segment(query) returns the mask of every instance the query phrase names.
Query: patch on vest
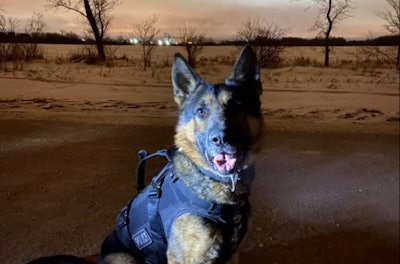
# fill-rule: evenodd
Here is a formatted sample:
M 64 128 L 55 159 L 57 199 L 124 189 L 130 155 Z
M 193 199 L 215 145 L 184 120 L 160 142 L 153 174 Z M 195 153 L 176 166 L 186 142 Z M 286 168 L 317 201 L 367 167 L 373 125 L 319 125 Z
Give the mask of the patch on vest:
M 137 248 L 140 250 L 149 245 L 153 242 L 147 231 L 145 229 L 141 229 L 133 235 L 133 240 Z

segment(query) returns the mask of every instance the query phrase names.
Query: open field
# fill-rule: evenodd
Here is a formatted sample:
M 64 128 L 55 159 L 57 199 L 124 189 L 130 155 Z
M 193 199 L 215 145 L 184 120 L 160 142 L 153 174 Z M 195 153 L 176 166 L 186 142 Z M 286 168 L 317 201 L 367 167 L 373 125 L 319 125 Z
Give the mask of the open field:
M 124 59 L 115 60 L 105 65 L 88 65 L 84 63 L 69 63 L 67 56 L 83 46 L 69 45 L 43 45 L 45 53 L 54 55 L 44 60 L 24 64 L 23 71 L 0 72 L 1 82 L 1 110 L 9 115 L 26 117 L 27 111 L 35 115 L 48 116 L 67 115 L 71 117 L 102 114 L 109 115 L 117 115 L 121 118 L 132 119 L 137 115 L 150 117 L 162 115 L 174 117 L 176 109 L 172 99 L 170 88 L 170 70 L 174 52 L 183 50 L 178 47 L 161 47 L 156 51 L 154 65 L 145 72 L 141 70 L 140 59 L 138 46 L 121 46 L 118 51 Z M 288 66 L 271 69 L 263 69 L 261 76 L 265 93 L 262 95 L 264 112 L 268 120 L 281 122 L 283 126 L 304 126 L 312 123 L 315 127 L 335 129 L 343 125 L 349 125 L 346 129 L 364 131 L 385 129 L 394 133 L 398 133 L 399 105 L 399 79 L 393 64 L 380 67 L 358 64 L 356 59 L 358 47 L 340 47 L 335 49 L 332 61 L 345 59 L 354 63 L 329 68 L 306 66 Z M 237 51 L 236 47 L 205 47 L 197 70 L 207 81 L 220 82 L 229 74 Z M 284 60 L 304 57 L 311 61 L 322 59 L 321 48 L 288 48 L 283 55 Z
M 312 60 L 314 59 L 323 64 L 324 47 L 289 47 L 283 51 L 283 58 L 288 59 L 298 57 L 308 57 Z M 363 59 L 365 55 L 361 53 L 365 47 L 331 47 L 331 58 L 333 63 L 339 62 L 342 60 L 352 60 Z M 63 45 L 41 44 L 40 46 L 44 49 L 46 57 L 53 58 L 60 56 L 66 56 L 80 51 L 86 46 L 82 45 Z M 230 56 L 234 59 L 239 48 L 228 46 L 205 46 L 201 53 L 200 57 L 210 58 L 220 56 Z M 118 57 L 125 56 L 132 59 L 139 59 L 141 55 L 141 46 L 121 45 L 123 46 L 107 46 L 109 51 L 115 51 L 115 55 Z M 183 47 L 173 46 L 162 46 L 156 48 L 155 54 L 155 58 L 161 59 L 172 55 L 176 52 L 184 52 Z M 390 51 L 390 53 L 395 55 L 398 47 L 381 47 L 382 49 Z
M 399 263 L 399 77 L 394 65 L 367 63 L 357 47 L 335 47 L 332 56 L 332 68 L 318 67 L 323 59 L 322 48 L 287 48 L 283 56 L 286 64 L 278 68 L 262 69 L 263 94 L 262 99 L 266 130 L 264 148 L 259 158 L 257 179 L 252 193 L 253 227 L 241 254 L 240 263 Z M 65 45 L 43 45 L 46 59 L 23 64 L 23 71 L 0 71 L 0 239 L 0 263 L 22 263 L 38 256 L 64 253 L 82 255 L 96 254 L 102 240 L 113 225 L 117 212 L 135 192 L 134 175 L 138 149 L 156 150 L 171 146 L 177 110 L 172 98 L 170 75 L 172 56 L 180 47 L 160 47 L 156 52 L 154 65 L 146 72 L 141 71 L 139 47 L 123 46 L 116 50 L 115 60 L 103 65 L 88 65 L 82 62 L 70 63 L 68 57 L 83 46 Z M 197 70 L 207 81 L 220 82 L 230 73 L 237 49 L 233 47 L 205 47 Z

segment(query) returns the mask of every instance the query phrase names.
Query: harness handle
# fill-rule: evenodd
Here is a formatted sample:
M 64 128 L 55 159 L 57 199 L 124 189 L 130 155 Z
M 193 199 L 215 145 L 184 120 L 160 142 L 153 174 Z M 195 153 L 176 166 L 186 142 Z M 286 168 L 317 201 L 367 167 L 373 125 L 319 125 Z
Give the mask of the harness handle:
M 149 159 L 158 156 L 164 156 L 170 163 L 171 159 L 169 153 L 167 149 L 162 149 L 164 150 L 159 150 L 154 153 L 150 154 L 148 154 L 148 152 L 144 150 L 139 150 L 138 152 L 139 158 L 139 162 L 137 168 L 136 176 L 137 186 L 137 191 L 138 193 L 142 191 L 145 187 L 145 161 Z

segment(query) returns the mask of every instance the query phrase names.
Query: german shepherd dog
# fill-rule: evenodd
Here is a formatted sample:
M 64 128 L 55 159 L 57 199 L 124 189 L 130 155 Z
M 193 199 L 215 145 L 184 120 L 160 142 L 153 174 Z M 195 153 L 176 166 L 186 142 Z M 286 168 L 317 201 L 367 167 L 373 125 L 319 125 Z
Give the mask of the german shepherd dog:
M 250 206 L 248 200 L 250 184 L 254 177 L 253 156 L 261 149 L 263 130 L 260 96 L 262 92 L 259 67 L 254 53 L 250 46 L 245 46 L 242 50 L 231 74 L 224 83 L 212 84 L 205 81 L 193 70 L 179 53 L 175 55 L 172 71 L 173 94 L 179 110 L 178 122 L 176 126 L 175 148 L 164 153 L 169 162 L 162 172 L 123 209 L 118 217 L 116 229 L 103 241 L 99 263 L 226 263 L 233 255 L 246 233 Z M 142 209 L 136 209 L 140 204 L 144 205 Z

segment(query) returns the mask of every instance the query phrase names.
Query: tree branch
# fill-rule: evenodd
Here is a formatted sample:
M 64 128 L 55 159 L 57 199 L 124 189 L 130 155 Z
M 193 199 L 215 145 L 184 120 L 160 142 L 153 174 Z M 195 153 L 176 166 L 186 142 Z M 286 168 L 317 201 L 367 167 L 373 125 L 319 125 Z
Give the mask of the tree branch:
M 57 8 L 61 7 L 71 11 L 77 12 L 79 14 L 87 18 L 86 12 L 85 14 L 84 11 L 79 9 L 79 4 L 75 4 L 75 6 L 72 6 L 72 4 L 70 0 L 48 0 L 50 7 L 55 8 Z

